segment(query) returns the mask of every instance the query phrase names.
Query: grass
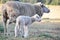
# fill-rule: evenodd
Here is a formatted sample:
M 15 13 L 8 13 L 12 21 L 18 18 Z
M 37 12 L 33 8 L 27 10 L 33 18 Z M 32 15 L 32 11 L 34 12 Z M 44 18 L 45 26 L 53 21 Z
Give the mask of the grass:
M 4 30 L 3 25 L 0 21 L 0 32 L 3 32 Z
M 60 31 L 60 29 L 59 30 L 57 28 L 60 28 L 60 23 L 50 23 L 49 21 L 47 24 L 46 22 L 41 22 L 41 23 L 38 23 L 38 22 L 32 24 L 31 27 L 29 27 L 29 37 L 26 38 L 23 38 L 20 36 L 16 38 L 14 37 L 14 31 L 13 30 L 14 30 L 14 25 L 11 26 L 10 29 L 11 29 L 11 33 L 12 35 L 11 36 L 8 36 L 8 39 L 7 36 L 4 36 L 2 31 L 2 33 L 0 33 L 0 40 L 60 40 L 60 32 L 59 31 Z M 2 26 L 2 23 L 0 22 L 0 29 L 1 29 L 1 26 L 3 31 L 3 26 Z M 1 31 L 1 30 L 0 31 Z
M 4 30 L 2 26 L 0 26 L 0 32 L 4 32 Z

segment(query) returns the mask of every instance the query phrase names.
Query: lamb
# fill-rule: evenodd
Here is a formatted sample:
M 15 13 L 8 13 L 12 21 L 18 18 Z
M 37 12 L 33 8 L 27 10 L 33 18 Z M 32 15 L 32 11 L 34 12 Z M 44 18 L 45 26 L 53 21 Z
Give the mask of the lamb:
M 15 31 L 15 37 L 19 36 L 18 35 L 18 32 L 22 31 L 22 32 L 21 34 L 20 32 L 21 36 L 26 38 L 28 35 L 28 26 L 32 24 L 32 23 L 36 21 L 39 22 L 41 21 L 41 19 L 38 14 L 35 14 L 35 15 L 31 17 L 27 16 L 18 16 L 16 20 Z

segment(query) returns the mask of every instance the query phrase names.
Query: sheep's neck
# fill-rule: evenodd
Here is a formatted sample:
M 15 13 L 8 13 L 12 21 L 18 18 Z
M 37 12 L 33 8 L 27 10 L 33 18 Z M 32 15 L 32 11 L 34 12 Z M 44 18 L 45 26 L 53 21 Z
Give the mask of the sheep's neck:
M 32 17 L 32 24 L 35 20 L 34 17 L 33 19 Z

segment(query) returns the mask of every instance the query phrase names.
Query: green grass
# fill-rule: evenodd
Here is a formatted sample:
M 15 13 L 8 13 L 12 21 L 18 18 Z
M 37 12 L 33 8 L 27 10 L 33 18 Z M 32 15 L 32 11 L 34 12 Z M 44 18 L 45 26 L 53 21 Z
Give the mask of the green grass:
M 3 26 L 1 21 L 0 24 L 0 30 L 2 33 L 0 33 L 0 40 L 60 40 L 60 29 L 56 29 L 59 28 L 60 28 L 60 23 L 51 23 L 49 22 L 45 23 L 47 22 L 37 23 L 37 22 L 32 24 L 30 28 L 29 26 L 29 37 L 25 38 L 23 38 L 20 36 L 16 38 L 14 36 L 14 31 L 13 33 L 14 27 L 14 25 L 10 25 L 12 26 L 8 29 L 11 29 L 12 32 L 10 33 L 13 35 L 6 37 L 8 36 L 4 36 L 3 34 Z
M 4 32 L 3 24 L 2 26 L 0 23 L 0 32 Z

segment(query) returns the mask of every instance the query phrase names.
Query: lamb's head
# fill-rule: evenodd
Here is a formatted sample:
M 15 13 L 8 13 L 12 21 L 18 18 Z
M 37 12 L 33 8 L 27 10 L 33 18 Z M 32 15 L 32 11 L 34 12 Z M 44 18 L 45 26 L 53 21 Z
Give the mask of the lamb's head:
M 37 14 L 35 14 L 32 18 L 36 21 L 40 22 L 41 21 L 41 17 Z

